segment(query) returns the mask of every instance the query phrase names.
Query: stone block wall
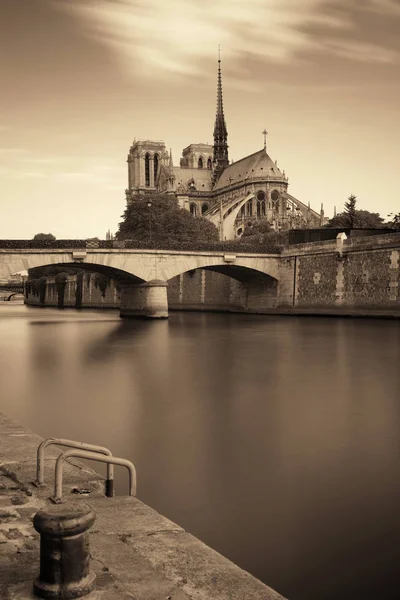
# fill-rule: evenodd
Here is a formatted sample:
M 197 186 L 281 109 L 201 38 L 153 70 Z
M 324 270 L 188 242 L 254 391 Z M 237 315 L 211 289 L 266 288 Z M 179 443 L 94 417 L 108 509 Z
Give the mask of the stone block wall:
M 343 252 L 335 252 L 328 247 L 326 253 L 316 253 L 307 255 L 305 249 L 295 257 L 296 264 L 294 309 L 316 308 L 333 312 L 355 312 L 359 311 L 365 314 L 373 310 L 384 311 L 392 315 L 400 314 L 400 250 L 396 248 L 389 248 L 379 244 L 372 248 L 372 240 L 363 240 L 359 243 L 343 245 Z
M 379 308 L 384 307 L 392 302 L 390 296 L 391 288 L 390 284 L 391 280 L 391 257 L 392 251 L 388 250 L 361 252 L 356 252 L 348 253 L 344 258 L 344 289 L 343 304 L 353 306 L 367 306 Z
M 179 275 L 168 282 L 168 300 L 169 308 L 173 310 L 245 310 L 246 300 L 246 290 L 244 285 L 228 276 L 212 271 L 199 269 Z
M 336 299 L 337 275 L 337 266 L 338 260 L 336 254 L 324 254 L 320 255 L 302 256 L 297 258 L 296 279 L 296 288 L 295 305 L 304 307 L 309 306 L 334 306 Z

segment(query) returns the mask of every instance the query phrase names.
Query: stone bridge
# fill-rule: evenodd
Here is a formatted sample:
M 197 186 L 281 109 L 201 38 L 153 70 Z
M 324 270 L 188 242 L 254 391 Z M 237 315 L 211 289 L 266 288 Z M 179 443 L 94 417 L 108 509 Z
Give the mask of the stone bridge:
M 24 294 L 24 284 L 22 283 L 1 283 L 1 280 L 0 283 L 0 295 L 2 295 L 5 291 L 6 295 L 3 299 L 5 301 L 10 301 L 13 296 L 18 295 Z
M 121 316 L 168 317 L 167 290 L 168 280 L 184 273 L 198 269 L 212 270 L 234 278 L 248 286 L 250 295 L 276 297 L 278 292 L 278 284 L 280 277 L 280 256 L 276 254 L 229 253 L 218 251 L 202 251 L 198 252 L 154 250 L 122 249 L 65 249 L 61 248 L 37 249 L 11 248 L 13 249 L 0 249 L 0 279 L 10 278 L 13 273 L 44 266 L 77 267 L 88 271 L 101 273 L 117 281 L 121 287 Z

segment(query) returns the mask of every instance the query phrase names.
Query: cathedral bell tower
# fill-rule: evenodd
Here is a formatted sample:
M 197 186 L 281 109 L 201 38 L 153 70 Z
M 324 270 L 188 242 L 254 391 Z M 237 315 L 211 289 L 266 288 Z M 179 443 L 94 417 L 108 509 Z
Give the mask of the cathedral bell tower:
M 227 131 L 224 115 L 223 106 L 222 86 L 221 65 L 220 52 L 219 50 L 218 65 L 217 94 L 217 103 L 216 116 L 214 128 L 213 162 L 213 181 L 215 184 L 223 170 L 228 166 L 229 162 L 228 156 Z
M 129 151 L 127 162 L 128 162 L 128 182 L 127 199 L 133 199 L 138 193 L 155 192 L 157 188 L 157 183 L 160 170 L 162 166 L 168 166 L 170 158 L 163 141 L 139 140 L 135 140 Z

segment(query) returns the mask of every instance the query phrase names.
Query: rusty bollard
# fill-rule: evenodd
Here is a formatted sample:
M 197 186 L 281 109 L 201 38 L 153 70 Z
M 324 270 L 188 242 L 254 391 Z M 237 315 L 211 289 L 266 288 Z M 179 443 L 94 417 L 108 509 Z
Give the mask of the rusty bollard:
M 93 590 L 95 583 L 95 574 L 90 571 L 89 529 L 95 521 L 95 513 L 86 503 L 70 503 L 47 507 L 36 514 L 33 520 L 34 527 L 40 533 L 40 574 L 34 583 L 34 595 L 47 599 L 67 600 L 82 597 Z

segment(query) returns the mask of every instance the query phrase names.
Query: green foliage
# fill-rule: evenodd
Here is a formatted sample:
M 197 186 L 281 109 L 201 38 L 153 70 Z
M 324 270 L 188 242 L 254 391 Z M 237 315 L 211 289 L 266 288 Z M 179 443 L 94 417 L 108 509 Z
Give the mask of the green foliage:
M 99 288 L 104 299 L 106 292 L 110 282 L 110 280 L 108 277 L 104 275 L 99 273 L 95 273 L 94 280 L 94 284 L 96 288 Z
M 345 208 L 344 213 L 346 216 L 348 220 L 350 229 L 351 228 L 353 228 L 357 225 L 355 225 L 356 219 L 356 205 L 357 199 L 355 195 L 351 194 L 348 199 L 348 200 L 345 204 Z
M 364 210 L 356 210 L 351 221 L 346 213 L 340 213 L 328 221 L 326 227 L 331 228 L 340 228 L 342 227 L 347 229 L 356 228 L 378 229 L 385 226 L 383 218 L 378 213 L 374 213 Z
M 173 242 L 183 243 L 210 242 L 218 241 L 218 230 L 210 221 L 201 217 L 193 217 L 187 210 L 179 208 L 177 201 L 174 197 L 163 194 L 150 194 L 143 197 L 139 197 L 126 208 L 116 236 L 116 240 L 130 240 L 147 243 L 154 248 L 164 248 L 166 243 Z
M 387 216 L 392 218 L 386 225 L 390 228 L 395 230 L 398 231 L 400 230 L 400 212 L 396 214 L 394 214 L 392 213 Z
M 257 236 L 263 235 L 272 231 L 271 224 L 266 220 L 258 220 L 254 221 L 249 221 L 245 226 L 242 236 L 242 238 Z
M 42 233 L 37 233 L 33 238 L 33 240 L 37 241 L 44 240 L 55 241 L 56 239 L 56 238 L 53 234 L 49 233 L 48 234 Z
M 328 221 L 325 227 L 332 228 L 349 228 L 347 229 L 357 228 L 376 229 L 384 227 L 384 221 L 382 217 L 380 217 L 379 213 L 375 213 L 365 210 L 358 210 L 356 207 L 357 199 L 355 195 L 350 195 L 347 202 L 345 204 L 345 210 Z

